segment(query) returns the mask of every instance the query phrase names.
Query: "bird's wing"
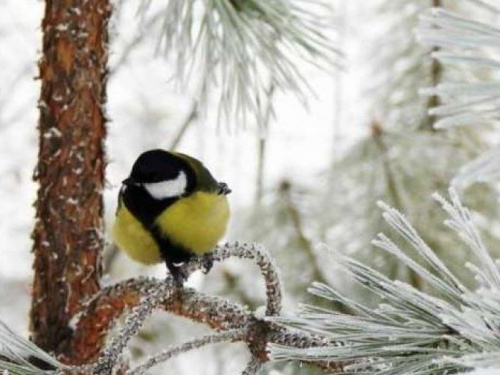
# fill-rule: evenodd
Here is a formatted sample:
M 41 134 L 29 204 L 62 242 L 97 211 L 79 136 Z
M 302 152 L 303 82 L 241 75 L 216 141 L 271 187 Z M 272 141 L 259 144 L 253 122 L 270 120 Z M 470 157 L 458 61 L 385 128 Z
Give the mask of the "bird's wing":
M 122 186 L 119 191 L 118 198 L 117 207 L 115 213 L 115 217 L 118 213 L 118 212 L 122 205 L 124 189 L 125 189 L 125 186 Z
M 198 182 L 196 190 L 210 192 L 218 192 L 220 187 L 218 182 L 216 180 L 204 165 L 199 160 L 188 155 L 176 152 L 174 154 L 188 163 L 192 168 L 195 171 Z

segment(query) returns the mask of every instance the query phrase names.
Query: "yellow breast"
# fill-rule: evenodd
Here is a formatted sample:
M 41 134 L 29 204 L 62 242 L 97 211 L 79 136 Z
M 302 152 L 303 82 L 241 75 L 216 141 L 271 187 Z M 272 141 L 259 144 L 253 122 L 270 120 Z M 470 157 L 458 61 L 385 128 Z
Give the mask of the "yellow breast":
M 166 210 L 156 219 L 156 223 L 162 233 L 168 237 L 171 241 L 191 251 L 197 255 L 201 255 L 213 249 L 217 243 L 224 235 L 226 231 L 229 215 L 229 208 L 226 196 L 207 193 L 205 192 L 197 192 L 189 196 L 181 199 L 175 203 Z
M 123 203 L 117 213 L 113 227 L 113 234 L 114 240 L 118 247 L 127 253 L 130 257 L 138 262 L 145 264 L 153 264 L 162 262 L 162 258 L 158 247 L 155 241 L 148 231 L 143 226 L 130 212 Z

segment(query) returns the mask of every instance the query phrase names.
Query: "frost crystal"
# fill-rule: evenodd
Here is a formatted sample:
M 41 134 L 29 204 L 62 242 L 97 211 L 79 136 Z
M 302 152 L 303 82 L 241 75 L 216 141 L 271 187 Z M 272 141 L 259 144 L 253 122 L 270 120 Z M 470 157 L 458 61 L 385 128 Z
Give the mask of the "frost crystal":
M 314 284 L 310 292 L 320 297 L 342 303 L 356 314 L 351 315 L 307 305 L 297 317 L 272 319 L 314 333 L 322 334 L 341 344 L 327 347 L 300 349 L 279 345 L 271 345 L 271 353 L 274 359 L 292 359 L 349 363 L 344 369 L 344 373 L 363 373 L 391 375 L 414 375 L 454 373 L 476 367 L 500 366 L 500 345 L 497 328 L 500 324 L 500 271 L 484 246 L 472 221 L 470 212 L 462 205 L 455 190 L 449 189 L 449 200 L 438 195 L 434 196 L 449 216 L 446 223 L 470 249 L 472 262 L 470 268 L 479 281 L 478 290 L 471 290 L 460 281 L 460 275 L 454 275 L 425 242 L 401 213 L 381 203 L 384 218 L 414 251 L 405 251 L 388 237 L 382 234 L 373 241 L 375 245 L 398 259 L 440 293 L 441 297 L 425 293 L 403 282 L 393 280 L 348 256 L 338 253 L 335 257 L 343 270 L 372 293 L 379 295 L 383 302 L 375 309 L 351 300 L 334 289 L 324 284 Z

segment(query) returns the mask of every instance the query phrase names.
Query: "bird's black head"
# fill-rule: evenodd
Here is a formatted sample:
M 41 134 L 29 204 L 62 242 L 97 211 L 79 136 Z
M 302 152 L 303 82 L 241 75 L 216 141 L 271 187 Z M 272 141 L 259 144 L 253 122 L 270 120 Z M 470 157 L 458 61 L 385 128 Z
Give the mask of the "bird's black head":
M 133 165 L 131 173 L 129 177 L 123 181 L 123 185 L 144 190 L 153 199 L 158 200 L 171 199 L 190 194 L 193 191 L 196 184 L 196 177 L 195 173 L 189 164 L 184 160 L 172 153 L 158 149 L 143 152 Z

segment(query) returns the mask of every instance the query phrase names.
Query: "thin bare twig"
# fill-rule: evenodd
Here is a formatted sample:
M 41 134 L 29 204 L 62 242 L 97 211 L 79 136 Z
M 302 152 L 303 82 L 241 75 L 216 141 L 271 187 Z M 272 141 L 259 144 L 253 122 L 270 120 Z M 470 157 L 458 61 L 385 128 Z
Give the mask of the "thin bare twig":
M 269 129 L 271 120 L 274 116 L 273 103 L 276 86 L 271 78 L 267 91 L 266 89 L 267 101 L 265 107 L 264 115 L 261 123 L 259 123 L 258 140 L 257 168 L 256 191 L 256 202 L 260 203 L 264 193 L 265 167 L 269 139 L 267 136 Z M 259 100 L 259 106 L 261 106 L 261 102 Z
M 259 136 L 258 143 L 258 147 L 257 159 L 258 157 L 257 166 L 256 192 L 256 197 L 255 199 L 257 203 L 261 202 L 264 192 L 264 176 L 266 155 L 267 145 L 268 140 L 265 138 Z
M 188 113 L 177 134 L 174 138 L 168 149 L 171 151 L 175 151 L 185 134 L 189 127 L 198 116 L 198 102 L 194 101 L 189 112 Z
M 312 279 L 323 283 L 327 282 L 320 267 L 312 245 L 310 241 L 307 237 L 304 232 L 301 215 L 299 211 L 292 200 L 291 193 L 291 183 L 288 181 L 283 181 L 280 186 L 280 192 L 284 200 L 285 206 L 295 231 L 298 240 L 303 253 L 307 256 L 308 262 L 312 267 L 313 271 Z
M 263 363 L 255 358 L 252 358 L 250 362 L 247 365 L 245 369 L 242 373 L 242 375 L 257 375 L 262 368 L 263 367 Z
M 244 340 L 247 334 L 246 330 L 231 330 L 220 333 L 208 335 L 179 345 L 172 346 L 164 351 L 148 359 L 140 365 L 127 372 L 127 375 L 141 375 L 154 366 L 164 362 L 177 355 L 188 351 L 202 347 L 209 344 L 213 344 L 225 342 L 235 342 Z

